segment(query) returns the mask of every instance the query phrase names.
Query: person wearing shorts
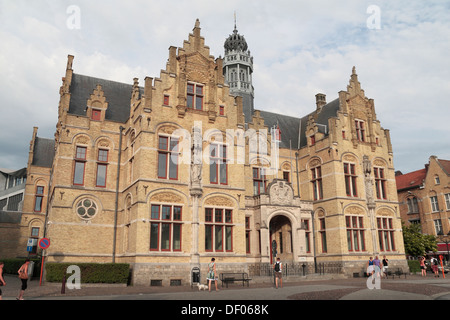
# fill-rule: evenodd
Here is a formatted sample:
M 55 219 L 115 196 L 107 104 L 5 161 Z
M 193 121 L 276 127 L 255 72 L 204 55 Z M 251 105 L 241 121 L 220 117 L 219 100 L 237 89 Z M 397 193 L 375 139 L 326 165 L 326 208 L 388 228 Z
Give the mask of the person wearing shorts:
M 278 280 L 280 283 L 280 288 L 282 288 L 282 264 L 279 257 L 273 267 L 275 275 L 276 288 L 278 289 Z

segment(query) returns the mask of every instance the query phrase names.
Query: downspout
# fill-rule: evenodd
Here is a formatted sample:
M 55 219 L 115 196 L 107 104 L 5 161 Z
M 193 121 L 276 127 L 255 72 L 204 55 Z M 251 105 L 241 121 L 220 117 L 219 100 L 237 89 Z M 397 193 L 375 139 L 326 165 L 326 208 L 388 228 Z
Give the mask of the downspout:
M 296 161 L 296 174 L 297 182 L 298 196 L 300 199 L 300 194 L 299 179 L 298 162 L 298 154 L 299 156 L 298 152 L 295 153 Z
M 117 165 L 116 189 L 115 200 L 115 208 L 114 225 L 113 246 L 113 254 L 112 263 L 115 263 L 116 249 L 117 228 L 118 206 L 119 187 L 120 173 L 120 168 L 122 148 L 122 137 L 123 131 L 125 128 L 121 126 L 118 128 L 120 129 L 119 144 L 118 160 Z

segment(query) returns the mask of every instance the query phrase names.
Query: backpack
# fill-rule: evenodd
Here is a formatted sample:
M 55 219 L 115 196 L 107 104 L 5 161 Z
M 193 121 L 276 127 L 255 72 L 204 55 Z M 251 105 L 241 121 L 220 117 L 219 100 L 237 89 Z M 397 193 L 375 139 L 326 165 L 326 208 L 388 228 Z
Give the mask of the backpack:
M 280 272 L 280 262 L 276 262 L 275 265 L 275 269 L 274 267 L 275 271 L 276 272 Z

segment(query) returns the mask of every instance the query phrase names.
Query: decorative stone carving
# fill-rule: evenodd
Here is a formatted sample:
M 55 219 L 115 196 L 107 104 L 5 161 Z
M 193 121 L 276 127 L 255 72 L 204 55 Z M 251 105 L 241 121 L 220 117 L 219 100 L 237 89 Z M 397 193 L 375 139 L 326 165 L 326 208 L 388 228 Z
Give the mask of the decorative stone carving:
M 373 185 L 374 187 L 373 178 L 371 174 L 372 170 L 372 168 L 371 163 L 368 156 L 364 154 L 363 161 L 364 179 L 365 185 L 366 197 L 369 208 L 374 208 L 375 204 L 373 192 Z
M 386 208 L 381 208 L 383 209 L 379 209 L 376 214 L 378 215 L 385 216 L 394 216 L 394 213 L 390 210 Z
M 215 196 L 209 198 L 205 201 L 205 205 L 208 206 L 229 207 L 234 207 L 233 201 L 232 200 L 222 196 Z
M 355 206 L 351 206 L 347 208 L 346 207 L 345 212 L 346 214 L 361 215 L 365 214 L 364 213 L 364 210 L 362 208 Z
M 155 195 L 151 198 L 151 202 L 159 202 L 178 203 L 183 203 L 182 198 L 179 196 L 173 193 L 167 192 L 163 192 Z
M 291 186 L 283 180 L 274 180 L 269 187 L 270 204 L 288 205 L 291 205 L 293 200 L 293 190 Z

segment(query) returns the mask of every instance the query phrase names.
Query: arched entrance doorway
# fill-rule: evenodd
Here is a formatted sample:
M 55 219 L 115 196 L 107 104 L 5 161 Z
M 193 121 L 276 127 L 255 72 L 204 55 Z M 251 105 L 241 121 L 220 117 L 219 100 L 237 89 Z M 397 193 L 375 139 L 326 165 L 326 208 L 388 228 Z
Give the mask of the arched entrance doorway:
M 275 241 L 276 245 L 276 252 L 277 250 L 276 258 L 273 254 L 273 250 L 271 250 L 270 255 L 270 260 L 272 264 L 275 259 L 279 257 L 283 262 L 289 261 L 293 261 L 293 241 L 292 228 L 290 220 L 285 216 L 281 215 L 277 215 L 271 219 L 270 224 L 270 249 Z

